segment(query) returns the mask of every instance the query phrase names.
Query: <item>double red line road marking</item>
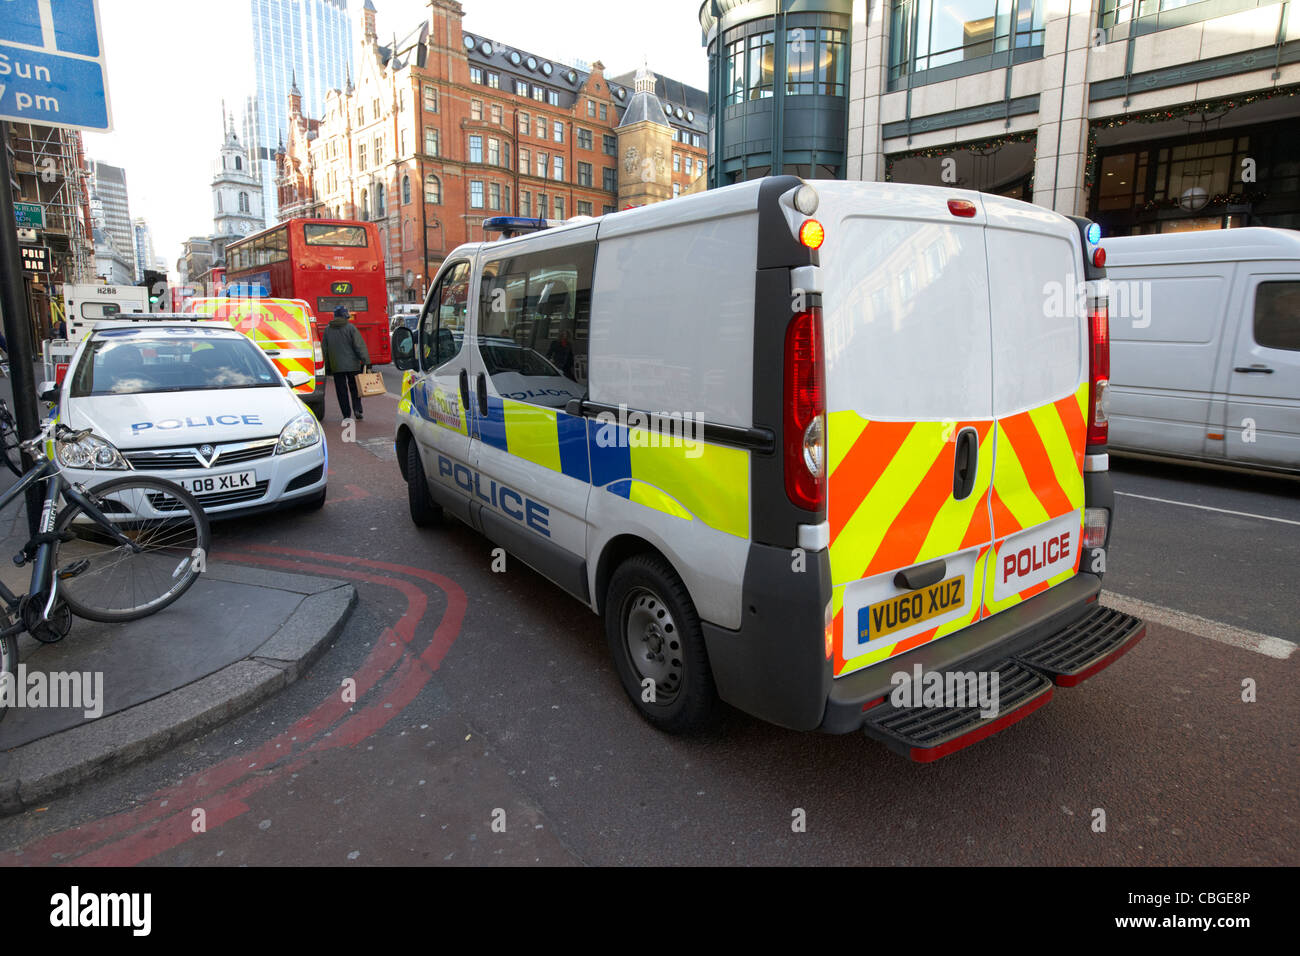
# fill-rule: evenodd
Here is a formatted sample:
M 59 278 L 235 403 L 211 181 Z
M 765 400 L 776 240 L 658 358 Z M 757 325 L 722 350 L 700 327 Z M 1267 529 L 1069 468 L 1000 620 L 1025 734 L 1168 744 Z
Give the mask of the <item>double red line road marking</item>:
M 214 554 L 217 559 L 347 579 L 393 588 L 406 599 L 406 610 L 393 626 L 386 628 L 352 678 L 356 681 L 356 703 L 344 702 L 340 685 L 294 724 L 256 749 L 234 756 L 151 795 L 142 806 L 41 838 L 21 849 L 0 854 L 0 865 L 37 865 L 61 863 L 119 866 L 141 863 L 194 837 L 194 809 L 204 810 L 206 833 L 248 811 L 245 798 L 309 764 L 314 752 L 357 745 L 381 729 L 411 703 L 439 667 L 460 632 L 467 606 L 466 594 L 456 582 L 435 572 L 393 563 L 290 548 L 250 545 L 246 552 Z M 415 638 L 429 606 L 429 594 L 410 578 L 440 590 L 447 606 L 426 646 L 416 651 Z

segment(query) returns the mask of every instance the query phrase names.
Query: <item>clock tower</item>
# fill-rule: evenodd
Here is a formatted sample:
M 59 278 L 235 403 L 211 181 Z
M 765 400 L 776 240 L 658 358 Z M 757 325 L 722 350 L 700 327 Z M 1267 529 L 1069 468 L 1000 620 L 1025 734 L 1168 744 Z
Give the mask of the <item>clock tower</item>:
M 215 167 L 215 174 L 211 184 L 214 215 L 214 239 L 221 238 L 229 241 L 260 230 L 264 225 L 261 186 L 256 177 L 246 149 L 241 144 L 235 132 L 234 127 L 223 106 L 223 141 Z

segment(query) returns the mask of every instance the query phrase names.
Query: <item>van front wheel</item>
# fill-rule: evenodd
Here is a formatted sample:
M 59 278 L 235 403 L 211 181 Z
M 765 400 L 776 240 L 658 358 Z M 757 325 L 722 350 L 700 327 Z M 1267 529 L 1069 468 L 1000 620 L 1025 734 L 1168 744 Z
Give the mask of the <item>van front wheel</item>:
M 713 714 L 717 697 L 698 616 L 683 583 L 669 565 L 657 556 L 645 554 L 631 558 L 617 569 L 608 588 L 605 609 L 606 638 L 623 687 L 644 718 L 663 731 L 676 734 L 692 733 L 707 726 Z
M 407 465 L 408 501 L 411 518 L 414 524 L 419 527 L 428 527 L 437 524 L 442 516 L 442 509 L 431 496 L 421 458 L 414 438 L 407 443 Z

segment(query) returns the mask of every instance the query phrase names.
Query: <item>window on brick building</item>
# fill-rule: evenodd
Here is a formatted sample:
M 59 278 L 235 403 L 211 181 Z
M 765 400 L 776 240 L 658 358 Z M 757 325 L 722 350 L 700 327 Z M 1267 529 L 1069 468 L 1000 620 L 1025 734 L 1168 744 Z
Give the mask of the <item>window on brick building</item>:
M 589 99 L 586 102 L 587 113 L 588 117 L 595 117 L 596 113 L 595 102 Z
M 515 80 L 515 95 L 522 97 L 528 97 L 528 85 L 525 81 Z
M 611 205 L 602 205 L 602 215 L 606 215 L 615 212 L 615 207 Z
M 489 208 L 493 210 L 501 210 L 501 188 L 500 184 L 494 182 L 489 184 L 488 193 L 488 200 Z
M 481 121 L 483 114 L 483 104 L 481 100 L 475 99 L 471 99 L 471 103 L 470 116 L 471 120 Z
M 497 166 L 501 165 L 500 146 L 500 142 L 495 138 L 489 138 L 488 143 L 487 162 L 491 165 Z
M 425 202 L 433 204 L 441 204 L 441 181 L 435 174 L 431 173 L 426 176 L 425 183 Z
M 578 201 L 576 205 L 577 215 L 583 215 L 588 216 L 592 215 L 593 209 L 593 205 L 591 202 L 583 201 Z
M 591 130 L 580 128 L 577 131 L 577 147 L 589 150 L 593 148 L 593 135 Z
M 410 179 L 409 175 L 404 175 L 402 181 L 402 202 L 404 205 L 411 203 L 411 192 Z
M 426 127 L 425 132 L 425 153 L 431 156 L 439 156 L 440 135 L 438 129 L 431 127 Z
M 537 201 L 537 218 L 547 218 L 549 215 L 549 206 L 547 194 L 538 194 Z
M 545 102 L 545 90 L 541 87 L 534 86 L 532 89 L 532 98 L 537 101 L 541 102 Z
M 615 192 L 617 189 L 617 175 L 616 168 L 612 167 L 604 167 L 602 171 L 602 185 L 604 190 L 610 192 Z
M 492 123 L 499 125 L 502 123 L 503 117 L 503 111 L 501 105 L 497 104 L 490 104 L 490 118 Z
M 519 196 L 519 215 L 529 217 L 532 215 L 531 202 L 531 191 L 521 190 Z
M 494 89 L 499 89 L 500 85 L 500 78 L 498 73 L 494 72 L 487 72 L 487 86 Z
M 423 88 L 423 94 L 424 110 L 435 113 L 439 112 L 439 98 L 437 88 L 431 85 L 426 84 Z
M 601 104 L 599 108 L 599 117 L 601 121 L 608 121 L 608 108 L 606 104 Z
M 482 84 L 484 76 L 482 68 L 477 67 L 470 67 L 470 82 L 476 84 Z
M 673 153 L 673 168 L 674 172 L 681 172 L 681 155 L 677 153 Z
M 556 196 L 554 199 L 554 217 L 557 219 L 565 219 L 565 201 L 563 196 Z
M 562 122 L 557 120 L 553 122 L 553 137 L 556 142 L 564 142 L 564 127 Z
M 480 209 L 484 207 L 484 183 L 481 181 L 470 181 L 470 207 Z
M 483 137 L 480 135 L 469 135 L 469 150 L 468 161 L 472 163 L 483 163 Z
M 557 181 L 564 181 L 564 157 L 558 155 L 553 158 L 553 178 Z
M 615 135 L 604 134 L 602 137 L 602 148 L 604 153 L 611 156 L 616 155 L 617 149 L 617 141 Z
M 577 185 L 590 187 L 593 183 L 592 178 L 592 166 L 590 163 L 580 162 L 577 165 Z
M 530 168 L 531 153 L 529 149 L 521 148 L 518 154 L 518 169 L 520 173 L 526 175 L 530 173 Z
M 553 90 L 548 90 L 546 95 L 548 104 L 553 106 L 557 106 L 559 105 L 557 92 Z
M 548 154 L 544 152 L 537 152 L 536 175 L 541 178 L 547 177 L 548 163 Z
M 530 135 L 530 114 L 521 111 L 518 115 L 518 129 L 520 135 Z

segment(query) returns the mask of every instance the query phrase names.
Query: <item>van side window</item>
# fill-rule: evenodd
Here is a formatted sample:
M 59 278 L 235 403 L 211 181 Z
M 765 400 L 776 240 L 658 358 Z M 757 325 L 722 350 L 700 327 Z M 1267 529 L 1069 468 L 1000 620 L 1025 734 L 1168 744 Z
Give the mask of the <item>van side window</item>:
M 497 393 L 505 398 L 557 408 L 586 395 L 592 274 L 594 269 L 595 243 L 523 254 L 488 262 L 483 271 L 477 344 Z
M 1300 281 L 1262 282 L 1257 286 L 1254 317 L 1254 339 L 1260 346 L 1281 350 L 1300 351 Z
M 420 344 L 421 368 L 426 371 L 434 370 L 452 360 L 462 349 L 467 312 L 470 266 L 468 262 L 460 262 L 444 275 L 427 302 L 420 324 Z

